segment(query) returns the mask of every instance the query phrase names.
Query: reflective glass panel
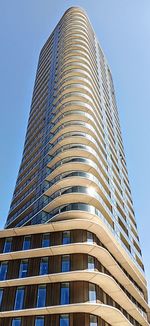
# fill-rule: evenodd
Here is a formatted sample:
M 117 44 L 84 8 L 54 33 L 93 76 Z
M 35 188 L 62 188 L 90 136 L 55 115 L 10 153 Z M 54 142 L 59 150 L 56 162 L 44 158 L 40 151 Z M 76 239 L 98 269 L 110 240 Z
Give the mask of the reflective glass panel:
M 97 326 L 98 325 L 97 321 L 97 317 L 92 315 L 90 315 L 90 326 Z
M 46 286 L 44 285 L 40 285 L 38 288 L 37 302 L 37 306 L 38 308 L 40 307 L 44 307 L 46 302 Z
M 31 237 L 30 236 L 26 236 L 24 237 L 23 246 L 23 250 L 26 250 L 30 249 L 31 245 Z
M 6 262 L 2 262 L 0 265 L 0 281 L 2 281 L 6 279 L 7 271 L 8 267 L 8 263 Z
M 96 289 L 95 284 L 90 283 L 89 286 L 89 301 L 95 303 L 96 303 Z
M 91 232 L 87 231 L 87 242 L 89 243 L 93 243 L 93 234 Z
M 63 236 L 62 243 L 65 244 L 69 244 L 70 242 L 70 231 L 65 231 L 63 232 Z
M 7 238 L 5 241 L 3 252 L 6 253 L 11 251 L 12 242 L 12 238 Z
M 40 266 L 40 275 L 43 275 L 48 274 L 48 258 L 46 257 L 42 258 L 41 257 Z
M 60 318 L 60 326 L 69 326 L 69 315 L 61 315 Z
M 43 233 L 42 242 L 42 247 L 49 247 L 50 245 L 50 234 L 48 233 L 44 234 Z
M 36 317 L 35 322 L 35 326 L 44 326 L 44 317 Z
M 28 260 L 22 260 L 20 266 L 19 274 L 19 278 L 23 278 L 27 276 L 28 270 Z
M 14 308 L 14 310 L 18 310 L 23 309 L 24 299 L 24 288 L 22 287 L 18 288 L 17 287 L 16 294 Z
M 94 257 L 90 256 L 88 256 L 88 269 L 90 270 L 94 270 L 94 266 L 95 268 L 94 263 Z
M 12 326 L 21 326 L 21 318 L 14 318 L 12 321 Z
M 69 304 L 69 283 L 62 283 L 61 285 L 61 289 L 60 304 L 62 305 Z
M 63 255 L 62 258 L 61 270 L 62 272 L 66 272 L 70 271 L 70 256 L 68 255 Z
M 0 289 L 0 306 L 1 306 L 3 294 L 3 289 Z

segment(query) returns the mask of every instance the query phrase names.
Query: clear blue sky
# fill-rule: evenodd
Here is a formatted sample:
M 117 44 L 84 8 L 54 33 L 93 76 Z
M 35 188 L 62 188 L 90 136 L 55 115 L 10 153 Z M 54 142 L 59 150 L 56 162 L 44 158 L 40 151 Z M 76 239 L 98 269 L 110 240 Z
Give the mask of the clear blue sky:
M 7 215 L 21 159 L 28 116 L 39 51 L 65 10 L 72 5 L 81 6 L 87 11 L 102 47 L 106 55 L 112 71 L 116 92 L 128 168 L 134 203 L 147 277 L 150 280 L 150 184 L 150 68 L 150 0 L 144 0 L 56 0 L 0 0 L 0 40 L 1 44 L 0 57 L 0 136 L 0 214 L 0 227 L 2 228 Z

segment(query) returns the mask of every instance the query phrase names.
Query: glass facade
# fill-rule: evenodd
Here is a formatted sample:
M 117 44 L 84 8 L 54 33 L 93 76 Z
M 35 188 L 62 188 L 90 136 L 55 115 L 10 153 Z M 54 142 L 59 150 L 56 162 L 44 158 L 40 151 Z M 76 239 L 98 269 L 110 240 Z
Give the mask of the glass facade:
M 140 246 L 129 181 L 112 76 L 107 61 L 85 12 L 81 8 L 72 7 L 65 13 L 44 45 L 40 53 L 35 82 L 22 159 L 10 208 L 5 226 L 4 236 L 0 237 L 1 258 L 0 267 L 0 278 L 1 283 L 0 294 L 1 310 L 5 325 L 9 319 L 11 325 L 23 325 L 31 322 L 35 326 L 51 325 L 68 326 L 80 324 L 80 314 L 82 326 L 97 326 L 101 324 L 109 326 L 108 321 L 107 306 L 117 325 L 131 324 L 137 326 L 148 326 L 146 313 L 150 310 L 147 305 L 147 292 Z M 81 304 L 87 307 L 88 315 L 81 309 Z M 55 314 L 50 307 L 59 306 Z M 67 308 L 70 303 L 72 311 L 69 315 Z M 102 311 L 106 320 L 100 320 Z M 97 316 L 93 315 L 95 305 Z
M 59 22 L 40 53 L 26 136 L 21 164 L 5 228 L 18 227 L 28 225 L 47 223 L 58 214 L 75 209 L 82 212 L 86 211 L 99 217 L 134 261 L 140 270 L 144 269 L 142 261 L 141 252 L 130 187 L 125 157 L 112 77 L 107 61 L 91 26 L 85 13 L 66 13 L 66 24 L 74 20 L 75 26 L 70 25 L 70 31 L 67 31 L 66 27 Z M 49 235 L 45 234 L 42 240 L 42 247 L 49 247 L 50 243 Z M 64 230 L 63 244 L 70 244 L 69 235 Z M 52 209 L 54 202 L 58 202 L 61 195 L 61 210 L 58 204 Z M 92 236 L 88 230 L 87 241 L 92 243 Z M 10 243 L 8 243 L 5 250 L 10 250 Z M 56 192 L 54 184 L 59 184 Z M 29 242 L 24 250 L 29 249 Z M 74 41 L 78 48 L 74 49 Z M 62 37 L 65 41 L 62 47 Z M 94 205 L 88 205 L 93 200 Z M 72 33 L 72 42 L 69 38 Z M 40 106 L 37 104 L 41 99 Z M 88 39 L 90 36 L 90 44 Z M 61 170 L 62 164 L 64 168 Z

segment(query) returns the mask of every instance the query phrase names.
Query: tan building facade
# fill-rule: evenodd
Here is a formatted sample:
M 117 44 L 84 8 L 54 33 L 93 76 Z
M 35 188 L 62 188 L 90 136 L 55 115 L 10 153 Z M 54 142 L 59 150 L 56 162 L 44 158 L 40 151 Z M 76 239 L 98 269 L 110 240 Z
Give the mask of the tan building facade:
M 40 54 L 35 83 L 22 160 L 9 213 L 4 230 L 0 232 L 0 325 L 9 326 L 45 326 L 49 325 L 54 326 L 126 326 L 130 325 L 141 326 L 149 325 L 148 318 L 147 288 L 129 181 L 111 73 L 108 64 L 87 16 L 83 9 L 72 7 L 66 11 L 42 49 Z

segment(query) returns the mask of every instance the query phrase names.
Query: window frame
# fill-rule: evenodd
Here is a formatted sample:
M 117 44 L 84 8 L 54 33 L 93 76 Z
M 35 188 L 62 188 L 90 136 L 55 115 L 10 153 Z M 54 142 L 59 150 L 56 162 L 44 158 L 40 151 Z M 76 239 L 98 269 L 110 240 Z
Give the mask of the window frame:
M 40 284 L 39 286 L 38 284 L 37 292 L 36 307 L 37 308 L 42 308 L 46 306 L 47 292 L 46 284 Z M 42 298 L 42 305 L 40 305 L 40 302 Z M 44 296 L 43 295 L 43 289 L 44 291 Z M 40 294 L 40 290 L 42 290 L 41 292 Z M 44 299 L 44 300 L 43 302 L 43 297 Z
M 64 282 L 60 284 L 60 305 L 66 305 L 70 303 L 70 286 L 69 282 Z M 65 290 L 64 292 L 64 289 L 67 289 L 67 291 Z
M 17 287 L 15 295 L 15 298 L 13 310 L 17 311 L 15 310 L 20 310 L 24 309 L 24 305 L 25 293 L 25 287 L 21 286 Z M 22 291 L 23 295 L 21 299 L 21 301 L 18 295 L 19 293 L 19 291 Z M 17 306 L 17 302 L 19 299 L 19 307 L 20 308 L 16 307 Z M 20 302 L 22 302 L 21 306 L 20 307 Z M 18 299 L 17 297 L 18 296 Z
M 98 302 L 97 301 L 97 300 L 96 285 L 93 283 L 89 283 L 89 299 L 88 297 L 89 301 L 89 302 L 94 303 Z M 94 299 L 93 297 L 94 295 Z
M 39 270 L 39 275 L 45 275 L 49 274 L 49 257 L 42 257 L 40 261 Z M 47 266 L 47 272 L 45 273 L 41 273 L 42 269 L 42 265 L 44 262 L 45 259 L 46 265 L 44 266 Z
M 6 253 L 11 252 L 12 248 L 12 239 L 10 236 L 9 238 L 5 238 L 4 246 L 3 249 L 3 253 Z M 10 246 L 9 250 L 6 250 L 7 245 L 9 242 Z
M 61 272 L 69 272 L 71 270 L 71 266 L 70 255 L 62 255 L 61 258 Z M 69 265 L 67 265 L 68 267 L 69 268 L 65 268 L 65 263 Z M 65 259 L 67 256 L 68 260 L 68 261 L 65 262 Z
M 42 248 L 49 247 L 50 247 L 50 233 L 48 232 L 49 233 L 44 233 L 42 236 Z M 44 240 L 45 241 L 48 241 L 49 242 L 48 245 L 43 245 Z M 47 238 L 49 239 L 44 239 L 45 236 L 49 237 Z
M 14 326 L 21 326 L 21 317 L 17 317 L 12 319 L 12 324 L 10 325 Z M 19 321 L 19 325 L 18 323 L 15 325 L 15 321 Z
M 7 279 L 8 267 L 8 261 L 1 261 L 0 266 L 0 281 L 3 281 Z M 6 268 L 5 273 L 3 278 L 1 278 L 1 274 L 2 270 L 1 272 L 2 266 L 6 266 Z
M 31 248 L 31 235 L 25 235 L 23 241 L 22 250 L 30 250 Z M 25 239 L 30 239 L 29 243 L 30 241 L 30 244 L 29 248 L 25 248 Z
M 89 325 L 92 326 L 98 326 L 98 320 L 97 316 L 93 315 L 90 315 L 90 316 L 89 320 L 90 318 Z M 92 319 L 93 319 L 93 320 L 92 321 Z
M 88 266 L 88 270 L 93 271 L 95 270 L 95 260 L 93 256 L 89 255 L 88 256 L 88 262 L 87 260 L 88 265 L 87 268 Z M 91 258 L 92 262 L 89 261 Z
M 70 324 L 70 318 L 69 314 L 61 314 L 59 317 L 59 326 L 64 326 L 69 326 Z M 66 324 L 66 323 L 63 325 L 63 317 L 65 320 L 65 316 L 67 316 L 66 320 L 67 318 L 67 325 Z
M 46 325 L 45 324 L 45 320 L 44 316 L 36 316 L 35 319 L 34 326 L 38 326 L 38 323 L 37 323 L 39 319 L 41 321 L 42 319 L 43 325 L 42 326 Z M 40 324 L 40 326 L 41 326 L 41 325 Z
M 19 269 L 19 278 L 24 278 L 28 276 L 28 259 L 24 259 L 22 260 L 21 260 Z M 21 275 L 20 274 L 24 272 L 25 271 L 21 270 L 21 266 L 22 266 L 25 261 L 26 266 L 27 264 L 26 275 L 25 276 Z
M 2 306 L 3 296 L 4 289 L 2 288 L 0 288 L 0 308 Z
M 65 231 L 63 231 L 62 234 L 62 244 L 64 245 L 72 243 L 71 242 L 71 232 L 67 230 Z M 66 234 L 70 235 L 66 237 L 65 236 Z M 67 240 L 67 241 L 64 240 L 68 239 Z
M 93 233 L 89 231 L 87 231 L 87 243 L 94 243 L 94 240 Z

